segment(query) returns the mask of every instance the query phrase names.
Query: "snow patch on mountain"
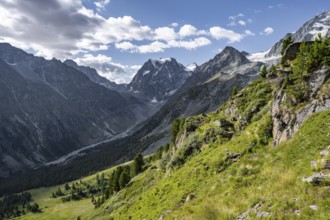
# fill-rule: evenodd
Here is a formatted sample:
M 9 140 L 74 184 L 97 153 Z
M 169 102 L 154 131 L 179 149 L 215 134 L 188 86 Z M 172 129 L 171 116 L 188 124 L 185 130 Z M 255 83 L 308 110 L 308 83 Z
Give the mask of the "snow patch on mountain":
M 157 97 L 153 97 L 153 100 L 152 98 L 151 103 L 158 103 L 157 99 L 155 98 Z
M 150 70 L 148 70 L 144 72 L 143 75 L 144 76 L 150 73 Z
M 267 57 L 265 56 L 269 53 L 271 49 L 269 49 L 269 50 L 262 52 L 253 53 L 248 55 L 247 57 L 250 61 L 254 62 L 258 62 L 269 63 L 275 62 L 279 60 L 281 56 L 275 56 Z
M 330 26 L 317 22 L 312 26 L 316 29 L 311 30 L 309 33 L 314 36 L 313 39 L 313 40 L 319 35 L 317 34 L 321 34 L 322 37 L 326 36 L 327 33 L 330 28 Z M 327 19 L 330 19 L 330 16 L 328 16 Z M 322 20 L 324 20 L 323 18 Z

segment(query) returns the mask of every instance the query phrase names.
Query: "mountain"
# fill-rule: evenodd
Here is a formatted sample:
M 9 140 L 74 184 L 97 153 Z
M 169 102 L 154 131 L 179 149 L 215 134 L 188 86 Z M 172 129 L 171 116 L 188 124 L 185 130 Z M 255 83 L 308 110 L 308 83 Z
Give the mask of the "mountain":
M 157 60 L 149 59 L 139 70 L 127 87 L 129 91 L 137 96 L 150 102 L 156 103 L 161 102 L 165 100 L 170 96 L 174 94 L 177 89 L 181 86 L 190 75 L 190 73 L 183 65 L 178 63 L 174 58 L 164 58 Z
M 108 88 L 114 90 L 119 90 L 121 86 L 109 80 L 104 77 L 100 76 L 95 69 L 87 66 L 82 66 L 78 65 L 75 61 L 68 59 L 64 61 L 65 64 L 72 67 L 85 74 L 90 80 Z
M 143 103 L 133 97 L 127 98 L 118 93 L 91 81 L 81 72 L 55 59 L 47 60 L 27 53 L 8 44 L 2 43 L 0 47 L 0 65 L 1 89 L 0 136 L 1 167 L 0 172 L 1 177 L 7 176 L 12 172 L 26 168 L 32 168 L 46 163 L 74 150 L 99 141 L 110 138 L 125 131 L 140 120 L 145 108 Z
M 314 40 L 317 35 L 320 34 L 324 37 L 325 36 L 330 36 L 330 11 L 329 11 L 322 13 L 314 17 L 301 26 L 297 31 L 293 33 L 289 33 L 282 39 L 275 44 L 265 56 L 266 57 L 278 56 L 280 53 L 282 47 L 282 43 L 285 38 L 286 37 L 290 35 L 291 35 L 293 41 L 295 42 L 310 41 Z

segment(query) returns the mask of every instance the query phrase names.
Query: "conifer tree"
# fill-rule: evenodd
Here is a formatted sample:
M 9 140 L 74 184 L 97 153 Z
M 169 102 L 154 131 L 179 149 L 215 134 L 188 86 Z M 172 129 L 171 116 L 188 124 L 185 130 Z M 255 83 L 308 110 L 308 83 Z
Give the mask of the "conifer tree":
M 119 178 L 119 185 L 120 189 L 122 189 L 128 184 L 131 179 L 130 174 L 128 170 L 124 170 L 121 174 Z
M 133 163 L 131 165 L 131 178 L 132 178 L 143 171 L 144 160 L 142 154 L 138 154 L 134 159 Z
M 267 74 L 267 70 L 265 65 L 264 64 L 261 70 L 260 76 L 264 78 L 265 78 Z

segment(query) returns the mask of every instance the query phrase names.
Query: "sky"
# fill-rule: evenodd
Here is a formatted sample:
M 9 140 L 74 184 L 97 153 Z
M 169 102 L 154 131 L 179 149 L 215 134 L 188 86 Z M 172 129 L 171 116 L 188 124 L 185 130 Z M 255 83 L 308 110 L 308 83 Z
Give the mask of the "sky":
M 241 51 L 246 51 L 250 53 L 267 50 L 287 33 L 293 32 L 314 16 L 328 10 L 330 5 L 330 0 L 293 0 L 287 1 L 263 0 L 144 0 L 0 0 L 0 42 L 6 42 L 36 55 L 50 59 L 54 57 L 63 61 L 67 59 L 73 59 L 79 64 L 96 68 L 99 74 L 118 83 L 128 83 L 140 67 L 150 58 L 155 59 L 169 57 L 175 58 L 185 66 L 195 62 L 200 65 L 212 58 L 227 46 L 232 46 Z

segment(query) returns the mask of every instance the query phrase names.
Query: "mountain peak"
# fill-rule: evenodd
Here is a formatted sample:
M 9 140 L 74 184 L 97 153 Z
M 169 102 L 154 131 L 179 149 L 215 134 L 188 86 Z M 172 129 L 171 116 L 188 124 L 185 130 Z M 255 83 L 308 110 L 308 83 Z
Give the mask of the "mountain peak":
M 132 91 L 136 94 L 142 95 L 149 101 L 161 101 L 165 99 L 169 96 L 184 83 L 186 79 L 190 76 L 190 72 L 181 64 L 180 64 L 173 58 L 161 58 L 159 59 L 150 59 L 146 62 L 145 62 L 141 68 L 134 77 L 128 87 Z
M 243 64 L 250 63 L 250 61 L 239 51 L 233 47 L 229 46 L 226 46 L 224 49 L 205 65 L 204 64 L 204 68 L 208 68 L 209 66 L 218 67 L 222 69 L 226 69 L 238 66 Z
M 78 66 L 78 65 L 74 60 L 70 59 L 66 59 L 63 63 L 67 64 L 68 65 L 73 67 L 74 66 Z
M 166 65 L 170 63 L 177 63 L 176 59 L 172 58 L 161 58 L 157 59 L 149 59 L 148 62 L 149 62 L 156 68 L 158 68 L 164 65 Z

